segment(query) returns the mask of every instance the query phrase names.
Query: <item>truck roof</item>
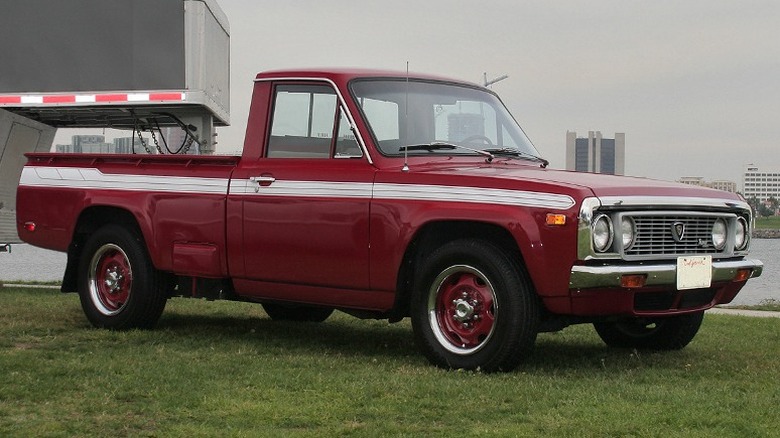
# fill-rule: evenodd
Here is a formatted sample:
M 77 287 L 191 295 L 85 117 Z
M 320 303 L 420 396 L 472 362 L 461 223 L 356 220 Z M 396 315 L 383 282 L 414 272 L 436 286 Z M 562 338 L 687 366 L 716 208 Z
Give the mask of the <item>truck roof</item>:
M 304 69 L 284 69 L 264 71 L 257 74 L 256 81 L 277 79 L 298 78 L 319 78 L 328 79 L 337 83 L 346 83 L 354 79 L 363 78 L 409 78 L 440 81 L 459 83 L 474 86 L 479 86 L 478 84 L 453 78 L 422 73 L 391 70 L 355 68 L 308 68 Z

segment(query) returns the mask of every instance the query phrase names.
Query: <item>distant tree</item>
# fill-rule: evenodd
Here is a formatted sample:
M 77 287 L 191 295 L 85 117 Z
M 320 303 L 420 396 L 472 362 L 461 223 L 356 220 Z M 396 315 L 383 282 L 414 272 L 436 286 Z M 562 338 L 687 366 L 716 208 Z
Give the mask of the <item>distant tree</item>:
M 758 215 L 760 211 L 760 207 L 763 205 L 758 199 L 756 196 L 754 196 L 746 200 L 748 204 L 751 208 L 754 216 Z
M 769 217 L 774 215 L 774 211 L 773 210 L 762 203 L 758 205 L 758 215 L 762 217 Z
M 780 205 L 780 201 L 776 198 L 773 196 L 768 197 L 768 202 L 770 205 L 771 210 L 773 215 L 777 214 L 778 208 Z

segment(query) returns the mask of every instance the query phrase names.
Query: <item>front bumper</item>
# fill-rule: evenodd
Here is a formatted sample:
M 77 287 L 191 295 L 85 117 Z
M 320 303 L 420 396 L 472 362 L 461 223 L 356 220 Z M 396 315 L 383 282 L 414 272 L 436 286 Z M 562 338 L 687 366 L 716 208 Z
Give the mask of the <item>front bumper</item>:
M 574 266 L 571 271 L 569 289 L 612 288 L 622 288 L 621 280 L 625 275 L 646 275 L 645 287 L 675 287 L 677 278 L 676 263 L 651 264 L 638 263 L 624 265 Z M 763 263 L 758 260 L 743 260 L 712 261 L 712 282 L 716 283 L 732 281 L 736 275 L 738 270 L 745 269 L 751 269 L 750 279 L 760 276 L 763 270 Z
M 574 266 L 571 271 L 569 294 L 569 314 L 584 317 L 661 317 L 694 312 L 705 310 L 719 304 L 726 304 L 732 301 L 746 283 L 745 277 L 736 277 L 739 270 L 750 269 L 750 278 L 761 276 L 763 269 L 763 263 L 757 260 L 715 260 L 712 264 L 712 279 L 710 288 L 681 290 L 677 290 L 677 272 L 676 263 L 636 263 L 621 265 Z M 643 275 L 647 279 L 641 287 L 627 287 L 622 284 L 623 276 Z

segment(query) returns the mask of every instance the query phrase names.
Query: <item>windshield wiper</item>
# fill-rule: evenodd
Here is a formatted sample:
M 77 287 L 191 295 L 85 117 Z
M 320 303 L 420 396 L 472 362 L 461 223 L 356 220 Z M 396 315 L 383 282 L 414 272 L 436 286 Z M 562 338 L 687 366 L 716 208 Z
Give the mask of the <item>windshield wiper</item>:
M 409 145 L 400 147 L 398 151 L 411 151 L 424 150 L 430 152 L 437 150 L 445 150 L 464 149 L 486 157 L 487 161 L 490 162 L 496 157 L 491 152 L 467 147 L 450 143 L 440 142 L 430 142 L 432 143 Z
M 494 155 L 514 157 L 528 160 L 540 163 L 542 168 L 546 168 L 549 164 L 549 161 L 540 157 L 535 156 L 531 154 L 526 153 L 514 148 L 495 148 L 493 149 L 485 149 L 484 152 L 488 152 Z

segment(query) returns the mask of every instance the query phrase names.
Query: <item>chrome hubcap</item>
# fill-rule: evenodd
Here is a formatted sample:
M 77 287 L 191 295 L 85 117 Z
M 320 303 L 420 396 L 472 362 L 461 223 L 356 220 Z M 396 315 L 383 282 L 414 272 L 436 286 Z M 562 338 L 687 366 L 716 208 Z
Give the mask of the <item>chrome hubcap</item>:
M 466 322 L 470 320 L 474 316 L 474 306 L 477 303 L 472 304 L 468 302 L 464 299 L 459 299 L 452 302 L 455 309 L 453 316 L 454 319 L 460 322 Z
M 120 289 L 120 285 L 123 278 L 122 274 L 118 272 L 117 268 L 114 267 L 107 270 L 105 276 L 104 284 L 108 289 L 109 293 L 116 293 Z

